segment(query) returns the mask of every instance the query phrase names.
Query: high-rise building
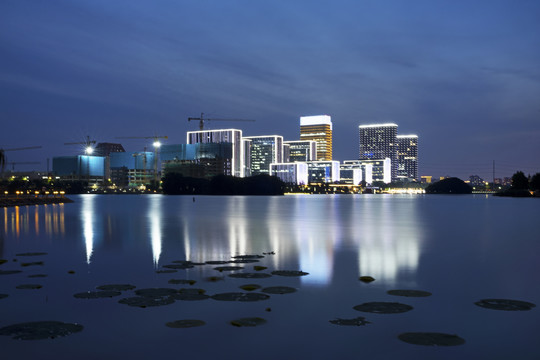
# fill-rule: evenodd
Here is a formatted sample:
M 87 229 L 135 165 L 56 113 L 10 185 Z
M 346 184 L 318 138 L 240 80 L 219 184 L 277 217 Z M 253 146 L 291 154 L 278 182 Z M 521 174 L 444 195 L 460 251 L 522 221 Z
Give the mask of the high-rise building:
M 244 177 L 244 166 L 243 162 L 244 158 L 244 144 L 242 141 L 242 130 L 234 129 L 221 129 L 217 130 L 207 130 L 187 132 L 187 144 L 206 143 L 232 143 L 232 152 L 230 172 L 225 174 L 240 177 Z
M 391 162 L 391 181 L 395 180 L 397 177 L 397 129 L 398 125 L 393 123 L 386 123 L 380 124 L 359 125 L 359 160 L 381 160 L 389 158 Z
M 312 140 L 316 141 L 317 151 L 317 160 L 321 161 L 324 160 L 332 160 L 332 126 L 331 117 L 327 115 L 319 115 L 315 116 L 306 116 L 300 117 L 300 140 Z
M 284 141 L 284 145 L 287 144 L 289 145 L 289 162 L 296 162 L 317 161 L 317 142 L 313 140 L 297 140 L 295 141 Z
M 251 175 L 268 174 L 270 173 L 270 164 L 283 162 L 283 137 L 278 135 L 268 135 L 264 136 L 254 136 L 244 137 L 244 139 L 252 140 L 250 149 L 251 155 Z
M 410 180 L 418 181 L 418 135 L 396 135 L 397 145 L 397 179 Z

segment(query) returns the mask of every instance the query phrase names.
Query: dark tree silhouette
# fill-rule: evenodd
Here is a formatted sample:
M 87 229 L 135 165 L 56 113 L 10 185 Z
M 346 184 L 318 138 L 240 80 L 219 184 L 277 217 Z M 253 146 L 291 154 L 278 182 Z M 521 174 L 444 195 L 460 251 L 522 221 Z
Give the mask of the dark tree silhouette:
M 529 185 L 528 179 L 522 171 L 517 171 L 512 177 L 512 188 L 515 189 L 528 189 Z
M 540 173 L 535 173 L 537 174 L 533 175 L 530 181 L 530 189 L 534 191 L 540 191 Z
M 468 194 L 472 193 L 472 188 L 462 180 L 458 178 L 452 177 L 451 178 L 447 178 L 429 185 L 426 189 L 426 193 L 433 194 Z

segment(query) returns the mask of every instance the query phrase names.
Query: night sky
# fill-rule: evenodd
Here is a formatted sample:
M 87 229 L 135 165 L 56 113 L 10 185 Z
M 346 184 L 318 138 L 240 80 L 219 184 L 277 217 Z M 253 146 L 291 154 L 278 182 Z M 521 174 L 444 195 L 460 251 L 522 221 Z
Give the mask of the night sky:
M 18 166 L 15 170 L 46 169 L 46 158 L 76 154 L 81 148 L 62 144 L 84 140 L 87 135 L 99 142 L 121 142 L 128 151 L 141 151 L 152 140 L 120 140 L 115 137 L 167 135 L 169 144 L 185 143 L 185 131 L 198 130 L 198 124 L 186 120 L 203 112 L 209 117 L 253 119 L 257 122 L 208 122 L 207 128 L 241 128 L 245 136 L 277 134 L 288 140 L 299 139 L 299 116 L 326 114 L 332 116 L 334 127 L 334 159 L 343 160 L 358 158 L 358 125 L 382 122 L 398 123 L 398 133 L 419 135 L 419 175 L 449 175 L 465 178 L 474 173 L 491 180 L 493 159 L 496 165 L 496 177 L 511 176 L 517 169 L 529 173 L 540 172 L 540 0 L 449 0 L 259 1 L 253 0 L 231 1 L 154 1 L 128 0 L 46 1 L 4 0 L 0 1 L 0 148 L 42 145 L 42 149 L 6 153 L 9 161 L 40 161 L 42 165 Z

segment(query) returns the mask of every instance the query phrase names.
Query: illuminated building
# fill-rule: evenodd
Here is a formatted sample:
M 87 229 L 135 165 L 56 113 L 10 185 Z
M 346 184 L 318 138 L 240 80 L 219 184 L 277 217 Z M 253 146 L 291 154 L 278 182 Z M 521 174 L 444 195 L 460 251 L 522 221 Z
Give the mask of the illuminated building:
M 109 154 L 110 177 L 112 183 L 120 187 L 135 187 L 150 184 L 154 177 L 154 152 L 142 151 L 144 152 L 113 152 Z
M 432 176 L 421 176 L 421 183 L 432 183 Z
M 418 181 L 418 135 L 396 135 L 397 147 L 397 179 L 412 181 L 410 180 Z
M 232 143 L 197 143 L 195 144 L 162 145 L 161 150 L 161 154 L 162 166 L 165 173 L 179 173 L 186 177 L 203 178 L 210 178 L 217 175 L 230 174 L 232 171 Z
M 339 161 L 311 161 L 307 162 L 308 170 L 308 177 L 309 183 L 333 183 L 339 180 Z
M 270 175 L 275 176 L 279 178 L 285 183 L 289 184 L 304 185 L 308 184 L 308 164 L 300 162 L 296 162 L 294 163 L 275 163 L 270 165 Z
M 362 179 L 362 169 L 359 167 L 353 167 L 346 165 L 340 165 L 340 183 L 345 184 L 349 184 L 358 185 L 361 183 Z
M 251 176 L 251 140 L 242 137 L 243 157 L 242 165 L 243 177 L 247 177 Z
M 312 161 L 317 161 L 317 142 L 313 140 L 298 140 L 296 141 L 284 141 L 284 146 L 285 144 L 289 145 L 289 162 L 293 162 L 300 161 L 298 162 Z
M 397 129 L 398 125 L 391 123 L 387 123 L 383 124 L 379 124 L 359 125 L 359 160 L 381 160 L 389 158 L 391 162 L 391 177 L 389 182 L 396 179 L 397 175 Z
M 290 162 L 290 145 L 287 143 L 283 142 L 283 155 L 282 162 L 286 163 Z
M 102 184 L 105 173 L 105 157 L 100 156 L 80 155 L 72 156 L 53 157 L 53 175 L 63 180 L 73 181 L 76 180 L 83 180 L 95 184 Z
M 317 154 L 316 160 L 332 160 L 332 126 L 331 117 L 327 115 L 320 115 L 316 116 L 308 116 L 300 117 L 300 140 L 312 140 L 316 142 Z
M 283 137 L 276 135 L 269 135 L 265 136 L 254 136 L 244 137 L 244 139 L 251 140 L 250 154 L 251 168 L 251 175 L 269 174 L 270 170 L 270 164 L 283 162 Z
M 365 179 L 366 183 L 370 184 L 376 181 L 381 181 L 385 183 L 391 183 L 391 160 L 388 158 L 385 159 L 361 160 L 348 160 L 344 161 L 342 166 L 353 165 L 360 166 L 363 170 L 363 179 Z
M 244 177 L 244 144 L 242 140 L 242 131 L 237 129 L 221 129 L 217 130 L 208 130 L 187 132 L 187 144 L 206 143 L 228 143 L 232 144 L 231 168 L 229 173 L 224 174 L 240 177 Z

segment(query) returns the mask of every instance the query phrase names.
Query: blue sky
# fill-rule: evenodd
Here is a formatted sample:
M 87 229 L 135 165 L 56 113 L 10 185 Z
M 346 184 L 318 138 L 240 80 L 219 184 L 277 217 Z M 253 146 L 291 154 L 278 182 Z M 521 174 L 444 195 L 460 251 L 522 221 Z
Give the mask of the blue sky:
M 475 173 L 490 179 L 493 159 L 496 163 L 496 176 L 510 176 L 515 170 L 540 173 L 540 1 L 530 0 L 441 1 L 431 0 L 317 1 L 140 1 L 60 1 L 3 0 L 0 4 L 0 148 L 41 145 L 43 149 L 7 153 L 10 161 L 40 161 L 38 168 L 46 169 L 46 158 L 77 153 L 79 148 L 62 144 L 82 140 L 88 135 L 100 142 L 122 142 L 127 150 L 140 151 L 147 143 L 143 140 L 117 140 L 121 136 L 168 135 L 170 144 L 185 142 L 185 132 L 198 127 L 186 117 L 207 113 L 209 117 L 256 119 L 256 123 L 208 123 L 209 128 L 232 127 L 243 129 L 245 135 L 282 134 L 287 141 L 299 138 L 299 116 L 324 114 L 331 115 L 334 125 L 334 157 L 340 161 L 358 157 L 358 125 L 381 122 L 397 122 L 399 134 L 419 134 L 421 175 L 452 175 L 464 178 Z

